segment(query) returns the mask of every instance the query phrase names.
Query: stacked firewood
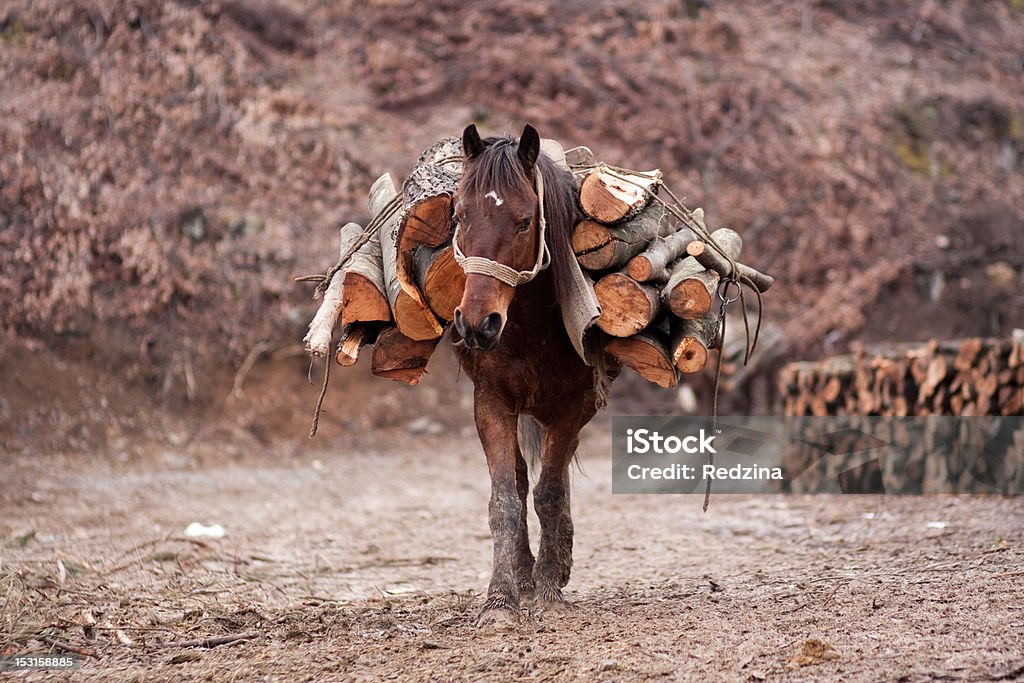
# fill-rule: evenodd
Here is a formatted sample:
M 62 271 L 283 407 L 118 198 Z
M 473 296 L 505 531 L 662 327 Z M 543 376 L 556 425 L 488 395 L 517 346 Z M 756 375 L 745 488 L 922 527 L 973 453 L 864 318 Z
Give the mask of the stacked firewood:
M 744 276 L 761 292 L 768 290 L 773 278 L 738 263 L 743 241 L 736 232 L 725 227 L 709 233 L 701 209 L 687 211 L 677 203 L 663 200 L 658 191 L 662 179 L 659 171 L 636 173 L 597 165 L 580 173 L 579 204 L 586 218 L 576 225 L 571 242 L 579 264 L 596 279 L 595 292 L 602 311 L 595 325 L 611 337 L 604 347 L 613 358 L 661 387 L 674 387 L 680 375 L 698 372 L 706 365 L 709 350 L 720 346 L 719 304 L 718 291 L 720 278 Z
M 398 192 L 390 173 L 380 176 L 369 190 L 368 207 L 371 218 L 366 228 L 352 222 L 341 229 L 341 260 L 324 292 L 324 300 L 305 338 L 307 350 L 314 356 L 328 355 L 334 328 L 340 322 L 343 331 L 334 357 L 341 366 L 354 365 L 363 346 L 373 345 L 372 374 L 413 385 L 417 384 L 461 297 L 466 278 L 452 251 L 452 198 L 461 174 L 462 146 L 457 138 L 445 138 L 424 152 Z
M 1021 415 L 1024 408 L 1024 339 L 1017 335 L 1010 339 L 971 339 L 892 347 L 869 353 L 866 348 L 853 355 L 837 357 L 818 362 L 791 363 L 780 372 L 780 389 L 784 404 L 784 414 L 797 416 L 806 415 Z
M 786 454 L 782 464 L 794 492 L 833 490 L 837 485 L 845 492 L 990 492 L 1019 493 L 1024 491 L 1024 428 L 1019 421 L 997 423 L 999 416 L 1024 416 L 1024 331 L 1019 331 L 1010 339 L 979 339 L 898 346 L 810 363 L 791 363 L 779 373 L 786 416 L 827 416 L 824 421 L 807 422 L 806 441 Z M 820 446 L 825 434 L 848 432 L 857 428 L 897 447 L 873 452 L 886 454 L 880 459 L 865 451 L 836 444 L 827 455 Z M 971 420 L 885 421 L 876 416 L 970 416 Z
M 772 278 L 736 262 L 743 244 L 737 232 L 724 228 L 708 234 L 700 208 L 691 212 L 677 202 L 659 201 L 661 174 L 624 171 L 595 163 L 588 149 L 578 148 L 567 156 L 555 142 L 544 142 L 574 174 L 579 192 L 579 204 L 586 217 L 575 228 L 571 242 L 579 264 L 595 279 L 594 290 L 602 311 L 595 325 L 609 336 L 605 351 L 647 379 L 664 387 L 674 387 L 680 373 L 696 373 L 707 362 L 708 350 L 718 345 L 718 283 L 722 277 L 740 278 L 764 292 L 772 283 Z M 454 257 L 451 241 L 454 229 L 452 200 L 462 171 L 461 142 L 447 137 L 423 152 L 399 192 L 389 174 L 380 176 L 370 189 L 368 206 L 371 219 L 366 227 L 351 222 L 340 230 L 341 258 L 317 289 L 324 299 L 304 341 L 312 356 L 328 356 L 335 326 L 340 323 L 343 332 L 334 357 L 344 367 L 355 363 L 363 346 L 373 344 L 372 374 L 416 385 L 461 299 L 466 277 Z

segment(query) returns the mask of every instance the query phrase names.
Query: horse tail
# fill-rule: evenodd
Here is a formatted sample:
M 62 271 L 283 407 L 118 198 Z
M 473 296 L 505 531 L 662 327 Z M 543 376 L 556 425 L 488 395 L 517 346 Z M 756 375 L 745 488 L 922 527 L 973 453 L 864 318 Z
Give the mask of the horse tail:
M 534 418 L 525 414 L 520 414 L 518 420 L 517 431 L 520 450 L 531 466 L 536 465 L 540 457 L 543 445 L 543 426 Z

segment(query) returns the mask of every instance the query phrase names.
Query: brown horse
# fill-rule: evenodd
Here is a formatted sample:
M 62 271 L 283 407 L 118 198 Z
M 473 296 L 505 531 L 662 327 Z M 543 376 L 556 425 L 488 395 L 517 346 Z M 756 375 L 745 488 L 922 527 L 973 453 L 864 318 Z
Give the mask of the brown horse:
M 457 254 L 467 274 L 465 292 L 456 313 L 456 350 L 461 366 L 474 382 L 475 420 L 491 477 L 489 521 L 494 543 L 492 575 L 479 624 L 511 625 L 518 621 L 520 596 L 532 593 L 538 606 L 564 606 L 562 589 L 569 580 L 572 558 L 573 525 L 570 513 L 569 466 L 578 444 L 578 431 L 596 414 L 595 374 L 578 356 L 566 332 L 559 310 L 573 253 L 569 240 L 578 216 L 572 175 L 541 153 L 538 132 L 527 124 L 520 139 L 496 138 L 482 140 L 472 124 L 463 133 L 464 170 L 455 201 Z M 534 489 L 534 506 L 540 521 L 541 535 L 536 561 L 531 551 L 527 526 L 528 465 L 524 452 L 532 448 L 539 449 L 541 473 Z M 538 201 L 538 174 L 543 185 L 543 202 Z

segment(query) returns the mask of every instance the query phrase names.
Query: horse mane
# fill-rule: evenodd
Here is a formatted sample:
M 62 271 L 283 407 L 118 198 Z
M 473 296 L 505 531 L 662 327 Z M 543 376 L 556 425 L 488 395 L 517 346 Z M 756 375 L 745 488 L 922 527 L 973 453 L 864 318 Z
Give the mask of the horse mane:
M 541 150 L 534 167 L 534 173 L 542 172 L 544 181 L 544 212 L 547 225 L 547 241 L 551 256 L 551 266 L 557 300 L 560 306 L 567 304 L 565 298 L 571 289 L 572 264 L 576 257 L 571 246 L 571 233 L 579 217 L 575 189 L 571 172 L 557 165 Z M 534 178 L 528 177 L 517 155 L 517 139 L 503 137 L 489 137 L 484 140 L 486 148 L 470 162 L 465 164 L 461 187 L 468 193 L 483 193 L 493 190 L 500 193 L 521 188 L 525 183 L 533 187 Z

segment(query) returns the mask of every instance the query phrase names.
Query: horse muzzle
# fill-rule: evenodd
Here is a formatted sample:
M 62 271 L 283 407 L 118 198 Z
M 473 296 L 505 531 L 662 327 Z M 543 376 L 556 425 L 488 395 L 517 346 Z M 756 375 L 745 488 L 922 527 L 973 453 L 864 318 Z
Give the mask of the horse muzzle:
M 500 338 L 504 325 L 503 317 L 498 312 L 493 312 L 484 317 L 477 325 L 470 325 L 460 308 L 456 309 L 454 323 L 457 331 L 468 349 L 490 350 L 496 347 Z

